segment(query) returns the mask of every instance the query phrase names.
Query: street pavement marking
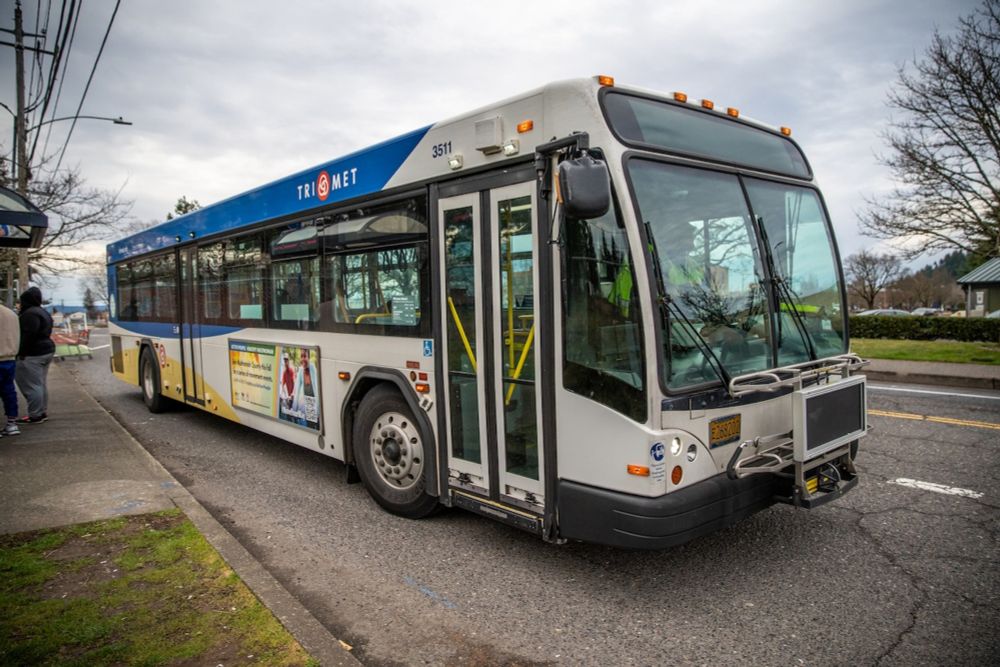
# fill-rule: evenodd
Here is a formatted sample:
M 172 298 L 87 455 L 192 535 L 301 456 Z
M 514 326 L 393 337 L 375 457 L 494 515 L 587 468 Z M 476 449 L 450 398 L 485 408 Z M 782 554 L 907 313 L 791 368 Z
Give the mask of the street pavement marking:
M 954 487 L 949 487 L 944 485 L 905 478 L 898 478 L 889 482 L 889 483 L 911 488 L 935 492 L 947 495 L 953 495 L 975 499 L 981 498 L 985 494 L 970 490 Z
M 870 391 L 883 391 L 909 393 L 964 398 L 970 398 L 990 400 L 1000 400 L 1000 396 L 994 396 L 978 394 L 971 394 L 956 392 L 948 392 L 897 387 L 882 386 L 869 383 L 866 388 Z
M 930 416 L 908 413 L 886 411 L 870 409 L 868 415 L 900 419 L 925 421 L 950 425 L 965 426 L 978 428 L 982 428 L 1000 431 L 1000 424 L 980 421 L 957 419 L 944 417 Z

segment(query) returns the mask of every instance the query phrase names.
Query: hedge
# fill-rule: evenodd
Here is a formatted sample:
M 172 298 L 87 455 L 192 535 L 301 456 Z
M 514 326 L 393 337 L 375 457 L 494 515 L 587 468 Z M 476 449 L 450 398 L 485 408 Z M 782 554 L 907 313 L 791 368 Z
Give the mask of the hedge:
M 900 316 L 851 316 L 849 320 L 851 337 L 858 338 L 920 340 L 937 340 L 942 339 L 973 342 L 1000 342 L 1000 319 L 972 318 Z

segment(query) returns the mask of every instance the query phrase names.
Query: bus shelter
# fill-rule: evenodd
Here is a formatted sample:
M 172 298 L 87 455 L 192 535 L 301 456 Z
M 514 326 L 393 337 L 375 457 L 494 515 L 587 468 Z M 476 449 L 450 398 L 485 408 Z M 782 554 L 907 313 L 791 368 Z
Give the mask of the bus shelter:
M 19 287 L 17 283 L 18 269 L 18 250 L 40 247 L 48 226 L 47 216 L 23 196 L 8 188 L 0 187 L 0 302 L 12 304 Z

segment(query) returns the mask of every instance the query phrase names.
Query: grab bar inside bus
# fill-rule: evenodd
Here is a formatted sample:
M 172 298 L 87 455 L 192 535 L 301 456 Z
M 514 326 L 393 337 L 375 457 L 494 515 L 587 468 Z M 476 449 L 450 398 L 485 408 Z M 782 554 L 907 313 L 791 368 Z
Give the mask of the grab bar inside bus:
M 456 325 L 460 338 L 462 341 L 474 372 L 477 372 L 477 365 L 476 360 L 467 336 L 454 304 L 452 297 L 448 296 L 447 300 L 451 314 Z

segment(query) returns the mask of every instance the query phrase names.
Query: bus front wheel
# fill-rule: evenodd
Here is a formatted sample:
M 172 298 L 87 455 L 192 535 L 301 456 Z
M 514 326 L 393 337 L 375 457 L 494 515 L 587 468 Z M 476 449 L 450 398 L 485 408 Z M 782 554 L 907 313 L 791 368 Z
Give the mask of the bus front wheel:
M 426 482 L 423 474 L 425 464 L 424 437 L 405 399 L 394 388 L 385 385 L 374 388 L 362 401 L 355 418 L 353 434 L 354 460 L 366 489 L 377 503 L 391 513 L 410 518 L 421 518 L 433 512 L 437 506 L 437 499 L 426 493 Z
M 140 357 L 140 369 L 139 377 L 143 400 L 150 412 L 155 413 L 163 412 L 166 407 L 166 400 L 160 392 L 160 379 L 159 366 L 150 347 L 145 346 Z

